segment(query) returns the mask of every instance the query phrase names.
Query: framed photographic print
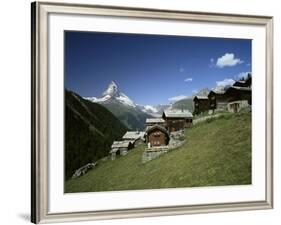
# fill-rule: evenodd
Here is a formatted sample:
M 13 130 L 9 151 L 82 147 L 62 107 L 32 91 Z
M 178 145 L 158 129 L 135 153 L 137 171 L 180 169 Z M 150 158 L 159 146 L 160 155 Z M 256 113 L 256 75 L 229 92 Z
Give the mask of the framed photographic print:
M 272 39 L 273 18 L 265 16 L 218 14 L 205 12 L 193 12 L 56 3 L 34 2 L 32 6 L 32 212 L 31 220 L 35 223 L 153 216 L 262 209 L 273 208 L 273 43 Z

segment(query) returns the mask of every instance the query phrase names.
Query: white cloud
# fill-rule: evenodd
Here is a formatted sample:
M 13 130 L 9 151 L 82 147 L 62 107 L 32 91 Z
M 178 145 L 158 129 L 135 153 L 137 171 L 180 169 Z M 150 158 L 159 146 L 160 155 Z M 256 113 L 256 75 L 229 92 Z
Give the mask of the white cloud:
M 247 72 L 242 72 L 237 75 L 238 79 L 244 78 L 245 80 L 248 76 L 248 73 L 251 73 L 249 71 Z
M 191 77 L 187 78 L 183 81 L 188 82 L 192 82 L 193 78 Z
M 192 93 L 198 93 L 198 91 L 199 90 L 196 89 L 192 90 Z
M 226 78 L 226 79 L 220 81 L 216 81 L 217 87 L 224 87 L 229 85 L 233 85 L 235 82 L 236 81 L 230 78 Z
M 187 98 L 187 96 L 181 95 L 177 96 L 175 96 L 168 99 L 169 101 L 174 102 Z
M 228 66 L 235 66 L 235 65 L 243 63 L 243 61 L 238 58 L 235 58 L 235 55 L 232 53 L 226 53 L 226 54 L 217 59 L 216 66 L 220 68 L 222 68 Z
M 214 58 L 211 58 L 210 61 L 212 64 L 214 62 Z

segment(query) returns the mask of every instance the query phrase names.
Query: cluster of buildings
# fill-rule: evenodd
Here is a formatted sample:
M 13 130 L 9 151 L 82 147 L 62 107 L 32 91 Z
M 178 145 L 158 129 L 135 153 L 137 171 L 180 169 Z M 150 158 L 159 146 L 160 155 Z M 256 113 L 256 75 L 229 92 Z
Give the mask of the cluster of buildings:
M 124 136 L 122 137 L 122 141 L 114 141 L 111 147 L 111 151 L 110 152 L 112 161 L 116 158 L 116 155 L 126 155 L 128 151 L 141 143 L 147 143 L 149 149 L 150 148 L 162 146 L 167 146 L 170 141 L 172 133 L 183 133 L 180 131 L 184 131 L 184 129 L 191 126 L 193 119 L 193 115 L 187 110 L 172 109 L 168 109 L 163 111 L 162 117 L 156 118 L 150 118 L 146 119 L 146 128 L 144 132 L 136 131 L 130 131 L 126 132 Z M 172 136 L 175 137 L 176 135 Z
M 142 143 L 144 143 L 145 140 L 144 135 L 145 137 L 145 132 L 141 131 L 127 131 L 122 138 L 122 141 L 114 141 L 112 145 L 111 146 L 111 151 L 109 152 L 112 160 L 115 160 L 116 156 L 119 155 L 126 155 L 130 149 L 131 149 L 137 146 Z
M 225 90 L 213 90 L 209 92 L 208 96 L 195 96 L 193 100 L 194 104 L 194 114 L 199 114 L 203 112 L 211 110 L 214 112 L 215 110 L 226 109 L 231 112 L 237 113 L 243 108 L 252 105 L 251 99 L 252 93 L 251 95 L 252 78 L 250 73 L 246 80 L 240 81 L 236 81 L 233 85 L 229 87 Z
M 177 109 L 168 109 L 163 111 L 163 113 L 161 118 L 148 118 L 146 121 L 146 128 L 145 133 L 146 143 L 148 144 L 148 148 L 152 147 L 163 146 L 168 145 L 170 140 L 170 134 L 175 132 L 182 131 L 186 128 L 192 126 L 193 121 L 193 117 L 192 112 L 191 114 L 189 110 Z
M 231 86 L 225 90 L 213 90 L 209 92 L 208 96 L 195 96 L 193 100 L 194 102 L 194 113 L 192 114 L 189 110 L 179 109 L 165 109 L 161 117 L 146 119 L 146 127 L 145 131 L 130 131 L 126 132 L 121 141 L 114 141 L 111 147 L 111 159 L 114 160 L 117 155 L 126 155 L 128 151 L 142 143 L 146 143 L 149 151 L 153 151 L 162 147 L 170 147 L 172 148 L 182 142 L 180 138 L 184 138 L 184 129 L 192 126 L 193 122 L 193 115 L 194 114 L 199 114 L 203 112 L 212 110 L 214 112 L 215 110 L 226 109 L 231 112 L 239 112 L 244 107 L 251 105 L 251 75 L 249 75 L 247 79 L 242 81 L 237 81 Z

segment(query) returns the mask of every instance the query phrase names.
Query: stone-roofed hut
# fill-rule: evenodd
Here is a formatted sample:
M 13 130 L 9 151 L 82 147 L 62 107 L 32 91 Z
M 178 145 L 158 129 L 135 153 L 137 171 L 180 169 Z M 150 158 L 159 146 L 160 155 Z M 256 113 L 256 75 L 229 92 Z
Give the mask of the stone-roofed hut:
M 164 110 L 162 118 L 166 121 L 166 125 L 169 132 L 180 131 L 178 130 L 183 130 L 188 127 L 192 126 L 193 120 L 193 116 L 190 112 L 189 110 L 171 109 L 167 109 L 169 110 Z
M 206 96 L 195 96 L 193 100 L 194 106 L 194 114 L 199 114 L 203 112 L 208 111 L 210 109 L 210 105 L 209 98 Z
M 127 131 L 122 138 L 125 141 L 129 141 L 133 143 L 135 147 L 136 146 L 137 146 L 143 143 L 145 139 L 144 140 L 145 132 L 141 131 Z
M 114 141 L 111 147 L 111 151 L 109 152 L 111 155 L 111 159 L 115 161 L 116 155 L 126 155 L 130 149 L 132 149 L 134 146 L 132 142 L 130 141 Z
M 146 121 L 146 126 L 150 126 L 157 125 L 165 126 L 165 121 L 164 119 L 160 117 L 155 117 L 157 118 L 147 118 Z
M 163 146 L 168 145 L 169 141 L 169 134 L 166 128 L 160 125 L 156 125 L 148 127 L 147 126 L 146 133 L 146 142 L 148 143 L 148 147 Z

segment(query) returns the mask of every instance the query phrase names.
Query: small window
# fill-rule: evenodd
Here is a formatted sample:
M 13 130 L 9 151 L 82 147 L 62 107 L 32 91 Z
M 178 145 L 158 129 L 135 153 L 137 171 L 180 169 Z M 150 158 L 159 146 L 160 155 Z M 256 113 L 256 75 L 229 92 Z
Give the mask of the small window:
M 155 132 L 154 135 L 156 137 L 160 136 L 160 132 L 158 131 L 159 132 Z

